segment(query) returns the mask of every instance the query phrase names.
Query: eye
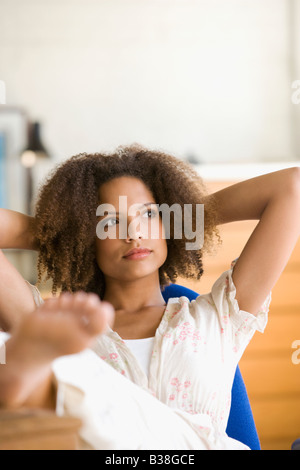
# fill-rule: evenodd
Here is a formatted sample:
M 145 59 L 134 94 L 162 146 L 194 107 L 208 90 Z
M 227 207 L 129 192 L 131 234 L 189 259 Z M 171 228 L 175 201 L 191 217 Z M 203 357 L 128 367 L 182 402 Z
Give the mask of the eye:
M 157 212 L 156 211 L 152 209 L 148 209 L 143 215 L 143 217 L 146 213 L 149 217 L 149 213 L 151 214 L 151 218 L 153 218 L 157 216 Z
M 109 227 L 113 226 L 115 224 L 111 223 L 113 224 L 109 223 L 112 221 L 117 221 L 117 219 L 115 218 L 110 218 L 105 220 L 105 224 Z

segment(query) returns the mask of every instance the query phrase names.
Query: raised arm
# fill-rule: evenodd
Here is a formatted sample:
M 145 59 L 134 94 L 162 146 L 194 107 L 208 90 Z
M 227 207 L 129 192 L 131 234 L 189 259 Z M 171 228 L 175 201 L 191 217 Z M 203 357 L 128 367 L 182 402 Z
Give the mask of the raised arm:
M 22 315 L 31 312 L 35 309 L 35 305 L 31 290 L 29 286 L 18 271 L 7 259 L 1 249 L 13 248 L 22 249 L 36 249 L 34 241 L 33 229 L 34 219 L 21 213 L 4 209 L 0 209 L 0 328 L 9 331 L 19 320 Z
M 0 249 L 12 248 L 34 250 L 36 249 L 34 238 L 33 230 L 34 224 L 34 218 L 18 212 L 1 208 L 0 209 Z
M 257 314 L 268 294 L 277 282 L 291 255 L 300 234 L 300 168 L 294 167 L 253 178 L 233 185 L 215 193 L 208 197 L 214 197 L 217 203 L 218 211 L 218 223 L 222 224 L 237 221 L 255 219 L 259 221 L 238 259 L 233 270 L 233 279 L 237 292 L 236 298 L 240 308 L 253 314 Z

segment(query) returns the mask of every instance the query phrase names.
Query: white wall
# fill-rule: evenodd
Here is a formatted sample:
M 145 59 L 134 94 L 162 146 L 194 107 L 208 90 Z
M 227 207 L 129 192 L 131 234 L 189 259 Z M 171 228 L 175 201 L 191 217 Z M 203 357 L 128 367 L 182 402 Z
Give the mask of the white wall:
M 291 116 L 300 112 L 291 109 L 291 81 L 299 77 L 290 77 L 290 63 L 288 13 L 288 0 L 0 0 L 0 78 L 6 82 L 8 104 L 21 106 L 27 109 L 32 119 L 42 120 L 45 141 L 58 161 L 80 152 L 106 150 L 135 141 L 153 147 L 160 147 L 183 158 L 191 152 L 204 162 L 243 162 L 292 160 L 296 157 L 291 132 Z

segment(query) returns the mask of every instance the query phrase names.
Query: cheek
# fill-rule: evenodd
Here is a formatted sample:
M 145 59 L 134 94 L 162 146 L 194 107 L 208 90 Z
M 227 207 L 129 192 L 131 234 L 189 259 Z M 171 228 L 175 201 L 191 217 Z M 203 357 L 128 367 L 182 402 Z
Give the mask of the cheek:
M 159 239 L 155 240 L 153 240 L 153 244 L 152 245 L 155 252 L 158 263 L 161 266 L 166 260 L 168 253 L 168 246 L 167 241 L 165 238 L 165 232 L 163 224 L 160 224 L 159 230 L 160 232 Z
M 155 219 L 151 220 L 148 221 L 148 225 L 146 228 L 146 232 L 144 232 L 148 234 L 148 238 L 153 240 L 155 242 L 157 241 L 162 242 L 166 242 L 165 237 L 165 228 L 161 218 L 157 219 L 156 217 Z
M 168 254 L 168 249 L 167 242 L 165 239 L 161 241 L 161 265 L 166 261 Z

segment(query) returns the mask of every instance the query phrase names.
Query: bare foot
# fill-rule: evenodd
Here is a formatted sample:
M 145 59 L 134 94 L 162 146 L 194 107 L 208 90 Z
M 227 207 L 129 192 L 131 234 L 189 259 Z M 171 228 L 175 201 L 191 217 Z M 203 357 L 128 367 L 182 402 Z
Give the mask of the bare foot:
M 22 344 L 25 348 L 27 344 L 28 355 L 31 360 L 35 358 L 37 362 L 44 361 L 50 361 L 60 356 L 77 353 L 90 346 L 98 335 L 102 333 L 106 330 L 107 326 L 112 324 L 114 316 L 114 310 L 111 304 L 100 300 L 96 294 L 78 292 L 74 294 L 64 293 L 59 296 L 61 297 L 46 300 L 44 304 L 38 308 L 32 313 L 24 317 L 18 328 L 15 332 L 15 340 Z
M 6 342 L 6 350 L 7 364 L 0 369 L 0 407 L 12 407 L 29 406 L 55 409 L 56 398 L 52 380 L 53 374 L 51 367 L 52 361 L 58 357 L 77 353 L 89 347 L 98 335 L 104 332 L 109 324 L 113 322 L 114 312 L 112 305 L 107 302 L 101 302 L 96 295 L 81 292 L 73 294 L 63 294 L 58 298 L 50 299 L 32 313 L 24 316 L 16 328 L 12 332 L 11 338 Z

